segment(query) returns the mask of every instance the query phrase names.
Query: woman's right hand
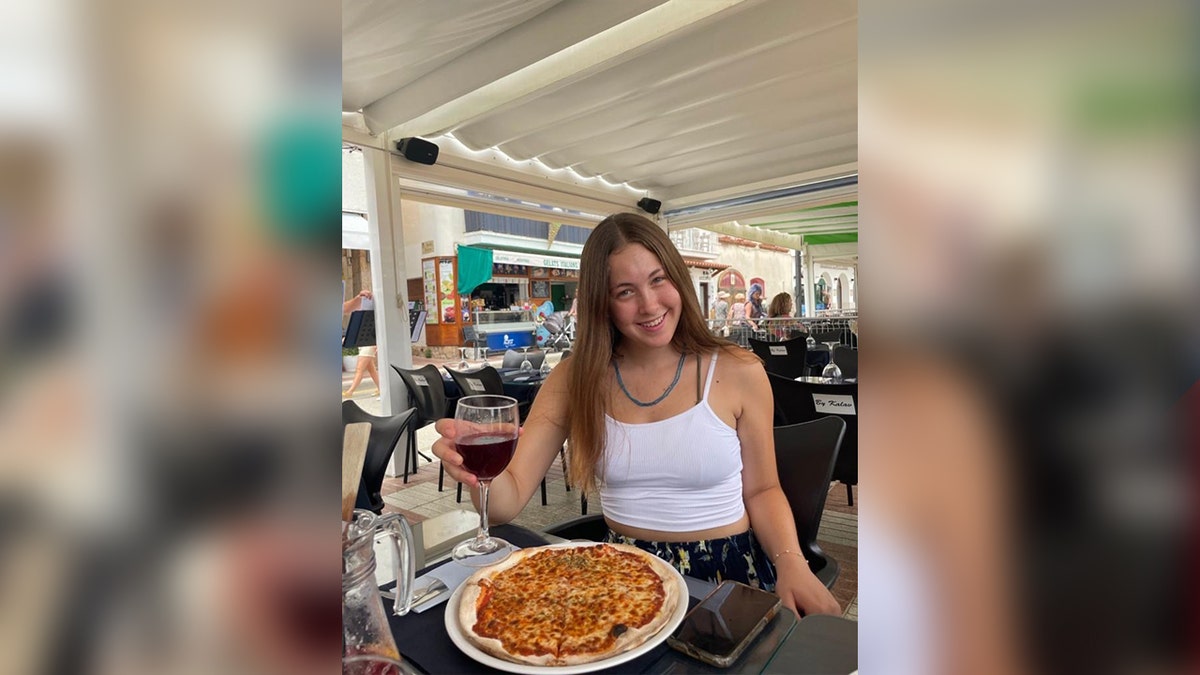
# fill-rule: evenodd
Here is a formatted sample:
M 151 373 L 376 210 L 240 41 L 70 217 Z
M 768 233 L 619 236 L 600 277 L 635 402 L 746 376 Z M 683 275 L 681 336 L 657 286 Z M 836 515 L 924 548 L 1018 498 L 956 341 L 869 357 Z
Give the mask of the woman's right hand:
M 455 420 L 447 418 L 436 421 L 435 429 L 441 437 L 433 443 L 432 450 L 433 454 L 439 458 L 446 473 L 453 479 L 471 488 L 478 487 L 478 479 L 474 474 L 462 468 L 463 457 L 457 452 L 456 439 L 456 429 Z

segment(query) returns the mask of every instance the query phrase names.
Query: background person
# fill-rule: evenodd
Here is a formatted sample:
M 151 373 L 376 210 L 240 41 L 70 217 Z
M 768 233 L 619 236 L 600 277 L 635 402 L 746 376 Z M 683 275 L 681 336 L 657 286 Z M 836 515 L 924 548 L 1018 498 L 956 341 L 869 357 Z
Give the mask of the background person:
M 571 483 L 585 487 L 599 485 L 611 542 L 627 543 L 658 555 L 685 574 L 708 580 L 733 579 L 776 592 L 786 606 L 799 614 L 839 613 L 838 604 L 801 557 L 794 521 L 779 483 L 773 440 L 771 390 L 763 365 L 753 354 L 709 333 L 683 260 L 665 233 L 645 217 L 628 213 L 609 216 L 594 229 L 583 249 L 579 288 L 580 336 L 573 356 L 552 370 L 526 421 L 514 457 L 505 471 L 491 482 L 489 517 L 501 524 L 520 514 L 568 437 L 572 447 Z M 478 480 L 461 467 L 453 420 L 440 420 L 433 450 L 453 479 L 467 484 L 478 507 Z
M 768 318 L 774 319 L 791 318 L 794 306 L 791 295 L 783 291 L 773 297 L 768 307 L 767 314 Z M 771 321 L 769 327 L 776 337 L 782 340 L 794 337 L 797 332 L 807 334 L 807 328 L 799 321 Z
M 714 312 L 715 328 L 722 335 L 727 336 L 730 311 L 729 294 L 727 291 L 720 291 L 717 295 L 717 301 L 714 307 Z
M 365 375 L 369 375 L 376 386 L 376 390 L 380 391 L 380 386 L 377 365 L 377 345 L 359 347 L 354 378 L 349 388 L 343 392 L 343 397 L 352 397 Z M 373 296 L 372 291 L 364 289 L 357 295 L 344 303 L 343 308 L 344 315 L 349 314 L 363 308 L 364 300 L 373 305 Z

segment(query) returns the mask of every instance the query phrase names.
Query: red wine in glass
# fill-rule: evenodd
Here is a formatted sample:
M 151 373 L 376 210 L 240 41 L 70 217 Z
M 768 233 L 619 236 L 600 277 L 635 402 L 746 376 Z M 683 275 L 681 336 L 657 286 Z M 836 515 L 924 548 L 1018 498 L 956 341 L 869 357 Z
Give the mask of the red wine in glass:
M 480 515 L 480 526 L 474 539 L 464 541 L 454 548 L 451 558 L 465 565 L 475 567 L 493 564 L 506 558 L 511 553 L 512 545 L 502 539 L 490 537 L 488 525 L 488 504 L 491 481 L 504 470 L 514 455 L 518 434 L 519 416 L 516 400 L 510 397 L 494 395 L 479 395 L 460 398 L 455 410 L 456 448 L 463 461 L 462 467 L 476 476 L 479 484 L 478 510 Z
M 481 480 L 491 480 L 501 473 L 510 461 L 514 453 L 517 442 L 515 437 L 484 433 L 466 436 L 456 442 L 457 448 L 463 459 L 463 467 L 475 475 Z

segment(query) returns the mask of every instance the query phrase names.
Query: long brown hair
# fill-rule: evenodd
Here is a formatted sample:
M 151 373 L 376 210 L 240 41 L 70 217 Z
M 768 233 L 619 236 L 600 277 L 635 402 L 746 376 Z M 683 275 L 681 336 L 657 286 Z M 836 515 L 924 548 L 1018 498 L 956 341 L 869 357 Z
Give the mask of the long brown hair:
M 612 322 L 609 310 L 609 255 L 631 244 L 641 244 L 658 258 L 667 277 L 678 291 L 682 302 L 680 317 L 671 344 L 683 354 L 707 354 L 719 349 L 731 348 L 730 353 L 743 352 L 730 342 L 714 335 L 709 331 L 684 260 L 665 232 L 645 217 L 631 213 L 618 213 L 605 218 L 592 231 L 582 251 L 577 296 L 577 336 L 571 361 L 568 401 L 571 418 L 569 431 L 571 458 L 570 464 L 571 483 L 589 490 L 596 485 L 596 465 L 603 453 L 605 442 L 605 415 L 609 408 L 609 391 L 597 384 L 608 380 L 608 369 L 621 335 Z
M 770 318 L 789 316 L 792 310 L 792 300 L 790 295 L 785 292 L 781 292 L 773 297 L 770 303 L 767 316 Z

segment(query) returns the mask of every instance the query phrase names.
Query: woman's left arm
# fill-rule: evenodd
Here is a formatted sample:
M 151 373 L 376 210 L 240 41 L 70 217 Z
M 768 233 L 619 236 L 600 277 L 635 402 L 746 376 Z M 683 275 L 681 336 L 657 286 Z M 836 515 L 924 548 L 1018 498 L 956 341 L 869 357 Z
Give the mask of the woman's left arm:
M 738 376 L 732 379 L 740 383 L 740 389 L 748 395 L 741 397 L 743 404 L 737 420 L 737 431 L 741 445 L 743 462 L 743 496 L 753 531 L 776 568 L 777 577 L 776 592 L 786 606 L 801 616 L 811 614 L 840 614 L 841 610 L 836 600 L 809 568 L 800 551 L 797 533 L 790 507 L 780 485 L 776 464 L 773 431 L 773 401 L 769 381 L 761 364 L 756 361 L 738 363 Z

